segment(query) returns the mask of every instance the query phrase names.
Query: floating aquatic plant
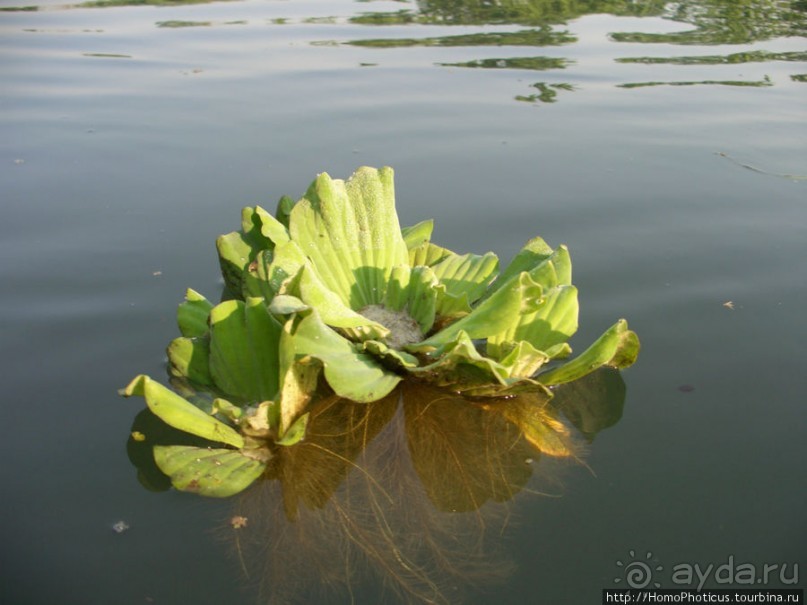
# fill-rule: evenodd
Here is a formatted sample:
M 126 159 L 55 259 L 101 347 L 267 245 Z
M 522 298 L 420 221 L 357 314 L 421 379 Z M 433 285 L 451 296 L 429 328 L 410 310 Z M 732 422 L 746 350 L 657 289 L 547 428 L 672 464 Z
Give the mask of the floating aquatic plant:
M 531 239 L 501 272 L 495 254 L 458 254 L 431 242 L 433 222 L 426 221 L 401 229 L 396 212 L 392 170 L 363 167 L 345 182 L 321 173 L 298 202 L 283 196 L 274 215 L 257 206 L 243 209 L 241 230 L 221 236 L 216 243 L 229 300 L 215 305 L 191 289 L 178 310 L 178 321 L 181 334 L 168 348 L 170 371 L 184 396 L 141 374 L 122 393 L 144 396 L 151 411 L 169 425 L 211 442 L 211 447 L 155 445 L 154 460 L 179 489 L 223 497 L 242 490 L 263 473 L 276 445 L 292 445 L 304 436 L 311 402 L 326 385 L 338 397 L 367 405 L 388 396 L 403 379 L 427 382 L 467 397 L 493 398 L 533 392 L 548 400 L 552 395 L 549 387 L 578 379 L 603 366 L 625 368 L 635 361 L 640 343 L 625 321 L 619 320 L 577 358 L 563 362 L 572 352 L 567 342 L 577 329 L 578 309 L 577 290 L 571 283 L 571 262 L 565 245 L 554 250 L 540 238 Z

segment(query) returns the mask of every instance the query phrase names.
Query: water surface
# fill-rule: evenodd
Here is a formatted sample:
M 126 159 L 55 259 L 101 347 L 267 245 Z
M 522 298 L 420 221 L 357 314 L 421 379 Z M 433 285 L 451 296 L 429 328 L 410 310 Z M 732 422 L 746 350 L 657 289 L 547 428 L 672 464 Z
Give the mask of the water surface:
M 497 592 L 474 591 L 467 603 L 591 603 L 622 574 L 617 562 L 649 553 L 667 570 L 679 562 L 805 563 L 805 516 L 804 308 L 807 304 L 807 105 L 804 3 L 768 0 L 660 2 L 462 2 L 242 1 L 211 3 L 35 3 L 1 0 L 0 20 L 0 260 L 3 381 L 4 385 L 2 546 L 3 603 L 253 603 L 256 578 L 245 581 L 238 556 L 230 556 L 232 502 L 204 501 L 185 494 L 144 491 L 126 454 L 125 441 L 139 404 L 115 394 L 138 372 L 164 376 L 164 347 L 176 334 L 174 311 L 188 285 L 215 299 L 221 290 L 213 239 L 237 227 L 240 207 L 258 202 L 272 208 L 281 194 L 299 196 L 319 171 L 346 178 L 359 165 L 394 166 L 402 224 L 435 218 L 435 241 L 457 251 L 495 251 L 505 262 L 533 235 L 570 246 L 581 303 L 580 331 L 571 343 L 578 351 L 620 317 L 626 317 L 643 342 L 639 363 L 623 374 L 627 392 L 621 419 L 588 445 L 585 464 L 556 464 L 533 488 L 552 497 L 520 492 L 508 505 L 511 514 L 498 544 L 517 567 Z M 375 602 L 377 585 L 356 585 L 355 602 Z M 119 535 L 111 527 L 121 519 L 131 527 Z M 346 603 L 342 594 L 321 602 Z

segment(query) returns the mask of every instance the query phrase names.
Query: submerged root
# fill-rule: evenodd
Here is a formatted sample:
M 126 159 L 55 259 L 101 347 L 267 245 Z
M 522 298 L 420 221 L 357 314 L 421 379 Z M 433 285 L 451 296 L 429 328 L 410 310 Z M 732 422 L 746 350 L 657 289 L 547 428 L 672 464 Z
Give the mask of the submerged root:
M 502 538 L 512 521 L 510 500 L 520 491 L 531 492 L 528 484 L 536 469 L 538 455 L 520 429 L 499 415 L 448 394 L 415 386 L 408 389 L 406 402 L 400 403 L 400 391 L 370 406 L 334 400 L 313 410 L 306 439 L 293 447 L 281 448 L 269 467 L 268 478 L 243 495 L 237 513 L 249 519 L 249 525 L 237 530 L 237 555 L 258 590 L 260 603 L 291 605 L 315 602 L 363 603 L 370 602 L 454 605 L 464 601 L 464 592 L 484 590 L 506 581 L 515 567 L 504 551 Z

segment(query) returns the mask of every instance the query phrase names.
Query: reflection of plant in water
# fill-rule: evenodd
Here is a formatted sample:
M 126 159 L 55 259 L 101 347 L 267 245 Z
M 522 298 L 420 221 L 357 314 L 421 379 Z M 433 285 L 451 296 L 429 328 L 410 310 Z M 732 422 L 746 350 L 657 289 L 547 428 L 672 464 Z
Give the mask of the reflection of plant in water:
M 612 39 L 621 42 L 659 43 L 707 45 L 730 44 L 743 44 L 780 37 L 803 36 L 807 33 L 807 11 L 802 3 L 783 0 L 684 0 L 668 3 L 663 16 L 671 20 L 694 25 L 695 29 L 682 32 L 666 33 L 615 33 L 611 35 Z
M 423 38 L 391 38 L 361 39 L 348 42 L 349 45 L 376 48 L 393 48 L 419 46 L 437 46 L 444 47 L 467 46 L 477 47 L 484 46 L 554 46 L 572 43 L 576 41 L 575 37 L 566 32 L 555 31 L 548 27 L 543 27 L 539 29 L 523 30 L 512 32 L 491 32 Z
M 539 94 L 523 95 L 519 95 L 515 97 L 516 100 L 526 102 L 534 103 L 538 102 L 547 103 L 555 103 L 558 90 L 565 91 L 573 91 L 574 87 L 570 84 L 566 83 L 556 83 L 536 82 L 530 86 L 539 90 Z
M 625 386 L 616 370 L 602 370 L 579 381 L 560 386 L 552 400 L 537 392 L 500 401 L 471 400 L 421 383 L 406 382 L 388 396 L 369 406 L 326 396 L 311 408 L 306 439 L 288 447 L 276 446 L 263 480 L 236 502 L 229 528 L 236 556 L 263 594 L 261 601 L 282 604 L 316 602 L 319 589 L 351 594 L 354 586 L 376 584 L 380 590 L 398 594 L 402 602 L 457 603 L 463 599 L 457 588 L 479 588 L 505 579 L 512 567 L 499 540 L 508 525 L 514 523 L 512 499 L 521 492 L 533 493 L 554 483 L 551 461 L 576 456 L 577 446 L 562 418 L 566 417 L 588 438 L 620 419 Z M 129 457 L 139 468 L 141 480 L 152 489 L 167 489 L 168 481 L 154 466 L 148 454 L 153 445 L 130 438 Z M 137 417 L 132 432 L 154 434 L 164 443 L 188 437 L 163 425 L 149 411 Z M 390 602 L 385 599 L 361 600 L 356 602 Z
M 449 36 L 398 39 L 382 38 L 349 41 L 350 45 L 374 48 L 421 46 L 546 46 L 572 43 L 577 40 L 567 32 L 553 31 L 552 26 L 566 23 L 589 14 L 610 14 L 619 16 L 658 17 L 695 26 L 688 31 L 667 33 L 646 33 L 616 32 L 609 35 L 612 40 L 620 42 L 661 43 L 692 45 L 743 44 L 779 37 L 807 35 L 807 12 L 803 3 L 777 0 L 684 0 L 679 2 L 653 1 L 637 3 L 631 0 L 421 0 L 416 9 L 384 13 L 366 13 L 350 20 L 356 23 L 379 25 L 399 24 L 482 25 L 528 25 L 536 29 L 510 32 L 483 32 Z M 804 53 L 776 53 L 754 51 L 720 56 L 616 58 L 621 63 L 674 64 L 690 65 L 743 63 L 774 60 L 802 62 Z M 489 58 L 438 64 L 442 66 L 505 69 L 560 69 L 572 62 L 565 59 L 539 56 L 535 57 Z M 676 83 L 654 82 L 624 84 L 621 88 L 636 88 L 642 86 L 712 84 L 763 87 L 773 85 L 768 81 L 709 80 Z M 532 103 L 553 103 L 556 99 L 558 86 L 538 82 L 539 93 L 517 95 L 515 100 Z
M 628 89 L 661 86 L 687 86 L 710 85 L 726 86 L 745 87 L 771 87 L 773 84 L 769 77 L 765 76 L 762 80 L 749 81 L 747 80 L 711 80 L 689 81 L 650 82 L 625 83 L 616 86 Z
M 475 60 L 458 63 L 439 63 L 440 66 L 492 69 L 509 69 L 532 70 L 541 71 L 551 69 L 562 69 L 569 65 L 571 61 L 563 58 L 536 56 L 534 57 L 520 57 L 488 59 Z
M 368 13 L 352 19 L 356 23 L 381 25 L 414 23 L 450 25 L 518 24 L 525 25 L 540 25 L 550 23 L 562 23 L 589 14 L 611 14 L 621 16 L 654 16 L 660 14 L 666 2 L 662 0 L 652 0 L 644 2 L 635 2 L 635 0 L 571 0 L 418 0 L 418 11 L 404 10 L 386 13 Z
M 693 25 L 696 29 L 684 32 L 656 34 L 628 33 L 612 34 L 615 40 L 629 42 L 688 44 L 739 44 L 778 37 L 803 36 L 807 27 L 807 13 L 803 2 L 793 2 L 786 0 L 682 0 L 675 2 L 656 0 L 641 2 L 628 0 L 419 0 L 417 12 L 408 10 L 386 13 L 369 13 L 353 18 L 353 22 L 378 25 L 411 23 L 453 25 L 480 25 L 503 24 L 536 25 L 565 23 L 586 15 L 609 14 L 617 16 L 660 17 Z
M 666 64 L 679 65 L 709 65 L 738 64 L 756 62 L 781 61 L 807 61 L 807 52 L 783 52 L 749 51 L 724 55 L 712 55 L 669 57 L 627 57 L 614 59 L 618 63 Z
M 275 217 L 259 207 L 244 209 L 241 231 L 221 236 L 217 243 L 229 299 L 215 306 L 191 289 L 177 314 L 181 334 L 167 350 L 177 393 L 141 374 L 122 393 L 143 396 L 150 410 L 169 425 L 218 445 L 202 449 L 185 445 L 159 445 L 154 448 L 155 461 L 179 489 L 217 497 L 239 492 L 271 468 L 279 445 L 292 445 L 304 436 L 310 412 L 326 386 L 341 398 L 367 404 L 384 398 L 406 377 L 476 397 L 499 397 L 528 392 L 551 398 L 550 386 L 574 381 L 602 366 L 627 367 L 635 360 L 640 344 L 622 319 L 576 359 L 557 365 L 572 352 L 567 341 L 577 329 L 577 291 L 571 282 L 571 264 L 567 248 L 552 249 L 540 238 L 531 239 L 500 274 L 495 254 L 458 254 L 431 243 L 431 220 L 401 230 L 396 213 L 391 169 L 360 168 L 347 182 L 320 175 L 298 203 L 282 197 Z
M 203 4 L 218 2 L 236 1 L 234 0 L 88 0 L 72 6 L 76 8 L 109 8 L 127 6 L 177 6 Z

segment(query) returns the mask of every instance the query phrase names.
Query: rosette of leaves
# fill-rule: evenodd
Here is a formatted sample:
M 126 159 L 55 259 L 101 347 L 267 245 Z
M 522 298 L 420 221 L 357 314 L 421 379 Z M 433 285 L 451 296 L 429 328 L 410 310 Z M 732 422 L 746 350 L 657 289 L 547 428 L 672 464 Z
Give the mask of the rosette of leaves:
M 225 497 L 241 491 L 262 475 L 273 455 L 273 447 L 295 444 L 304 435 L 308 414 L 282 417 L 278 402 L 283 378 L 290 383 L 284 390 L 290 398 L 295 385 L 313 384 L 317 376 L 295 361 L 283 326 L 269 311 L 264 299 L 230 300 L 214 305 L 199 293 L 189 289 L 185 301 L 179 306 L 177 318 L 182 336 L 173 340 L 167 350 L 174 391 L 145 375 L 138 375 L 121 393 L 125 396 L 143 396 L 150 412 L 169 426 L 197 438 L 196 442 L 179 445 L 162 443 L 156 432 L 132 434 L 137 441 L 149 441 L 157 467 L 170 478 L 175 488 L 208 496 Z M 307 404 L 313 395 L 314 388 L 306 388 L 303 395 Z
M 547 391 L 547 387 L 575 380 L 602 366 L 625 368 L 635 361 L 640 343 L 625 321 L 619 320 L 577 358 L 557 365 L 572 353 L 567 341 L 578 328 L 577 289 L 572 285 L 569 252 L 564 245 L 554 250 L 539 237 L 530 240 L 503 271 L 495 254 L 459 254 L 431 242 L 433 223 L 428 220 L 402 230 L 396 213 L 392 169 L 363 167 L 345 182 L 321 173 L 298 202 L 282 197 L 275 217 L 260 207 L 243 209 L 241 230 L 220 237 L 217 243 L 225 281 L 232 295 L 245 301 L 262 298 L 274 316 L 282 319 L 294 350 L 295 364 L 320 367 L 325 380 L 339 396 L 359 402 L 371 402 L 385 396 L 405 377 L 419 378 L 469 396 L 501 396 L 527 391 Z M 294 404 L 281 393 L 281 407 Z
M 277 445 L 292 445 L 304 436 L 309 404 L 325 382 L 338 397 L 364 404 L 385 398 L 405 377 L 421 380 L 466 396 L 494 397 L 533 392 L 552 397 L 548 387 L 576 380 L 603 366 L 628 367 L 638 355 L 639 340 L 621 319 L 577 358 L 565 362 L 571 351 L 567 341 L 577 329 L 577 291 L 571 282 L 571 261 L 564 245 L 554 250 L 539 238 L 531 239 L 502 272 L 495 254 L 458 254 L 431 242 L 433 224 L 429 220 L 401 230 L 396 213 L 392 170 L 364 167 L 345 182 L 321 173 L 298 202 L 283 196 L 274 215 L 257 206 L 242 210 L 242 230 L 221 236 L 216 242 L 229 300 L 215 305 L 191 289 L 177 314 L 181 334 L 168 348 L 169 366 L 179 394 L 144 375 L 135 378 L 122 394 L 143 396 L 150 410 L 168 425 L 205 440 L 203 445 L 154 445 L 154 461 L 178 489 L 223 497 L 241 491 L 264 472 Z

